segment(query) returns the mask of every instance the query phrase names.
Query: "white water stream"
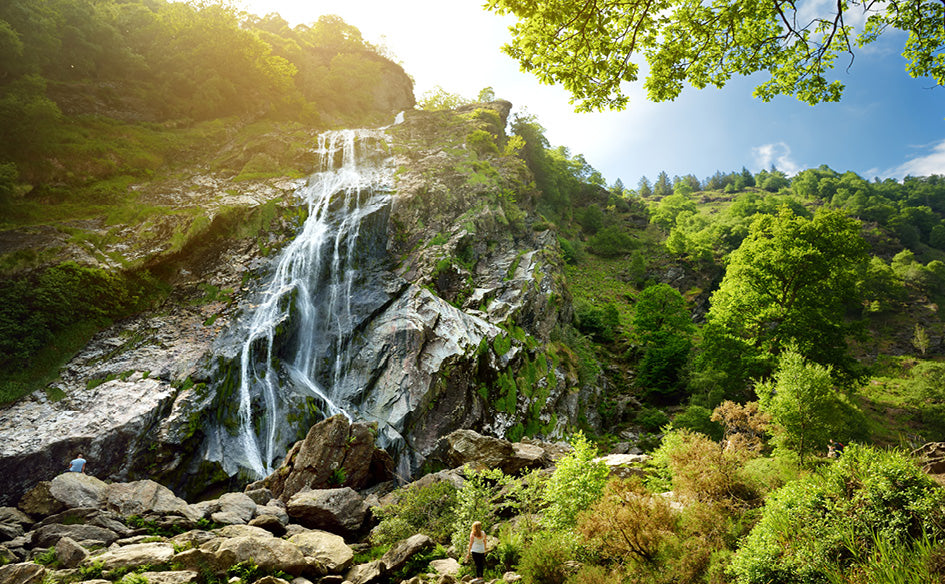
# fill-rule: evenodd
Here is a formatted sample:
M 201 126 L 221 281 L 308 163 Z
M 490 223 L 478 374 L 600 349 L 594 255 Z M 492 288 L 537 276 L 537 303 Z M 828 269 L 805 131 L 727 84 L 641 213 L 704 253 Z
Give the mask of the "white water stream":
M 352 416 L 333 400 L 332 389 L 345 373 L 344 351 L 351 333 L 356 326 L 352 304 L 360 254 L 356 248 L 363 220 L 389 204 L 393 172 L 386 149 L 387 139 L 382 130 L 344 130 L 321 135 L 317 146 L 320 162 L 319 169 L 299 192 L 308 207 L 308 216 L 299 235 L 281 253 L 271 282 L 262 300 L 249 318 L 249 329 L 240 353 L 239 418 L 238 438 L 241 464 L 260 477 L 271 474 L 273 461 L 282 456 L 285 443 L 278 435 L 289 413 L 284 395 L 288 390 L 315 398 L 325 415 L 345 414 L 350 420 Z M 288 330 L 293 331 L 293 341 L 275 350 L 276 340 Z

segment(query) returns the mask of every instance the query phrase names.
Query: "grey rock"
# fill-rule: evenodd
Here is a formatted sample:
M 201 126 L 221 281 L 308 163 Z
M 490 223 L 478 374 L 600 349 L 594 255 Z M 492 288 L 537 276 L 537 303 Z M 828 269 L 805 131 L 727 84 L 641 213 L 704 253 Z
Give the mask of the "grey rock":
M 232 512 L 225 512 L 221 511 L 210 514 L 210 518 L 212 522 L 225 525 L 232 525 L 245 524 L 246 520 L 239 514 Z
M 215 552 L 217 565 L 231 565 L 251 560 L 258 566 L 264 570 L 271 571 L 280 570 L 292 575 L 301 575 L 309 566 L 298 547 L 284 540 L 273 537 L 247 537 L 225 538 Z
M 25 532 L 22 526 L 18 524 L 10 524 L 0 523 L 0 542 L 4 542 L 13 540 L 24 535 Z
M 90 525 L 70 525 L 50 524 L 38 528 L 32 532 L 31 546 L 36 547 L 53 547 L 63 537 L 69 537 L 82 545 L 91 545 L 108 546 L 120 537 L 115 532 L 104 528 Z
M 147 580 L 148 584 L 196 584 L 198 581 L 199 573 L 195 571 L 179 570 L 174 571 L 152 572 L 143 572 L 141 575 Z
M 175 513 L 186 516 L 190 513 L 187 502 L 177 496 L 168 488 L 152 480 L 141 480 L 128 483 L 115 483 L 108 485 L 105 495 L 105 504 L 107 508 L 124 516 L 131 515 L 137 515 L 141 516 L 154 513 L 163 514 Z
M 357 490 L 392 478 L 393 463 L 387 464 L 380 462 L 386 454 L 375 446 L 375 428 L 363 423 L 350 423 L 346 417 L 339 414 L 317 423 L 310 428 L 304 440 L 293 445 L 280 468 L 265 480 L 274 495 L 286 502 L 295 494 L 304 489 L 323 489 L 331 487 L 347 486 Z
M 404 540 L 399 541 L 392 546 L 384 555 L 381 560 L 389 572 L 395 572 L 401 568 L 415 555 L 433 547 L 434 543 L 428 536 L 421 534 L 416 534 Z
M 623 454 L 611 454 L 594 459 L 593 461 L 602 462 L 608 467 L 611 477 L 625 478 L 629 478 L 633 476 L 638 476 L 643 477 L 647 473 L 639 466 L 651 458 L 647 455 Z
M 358 531 L 364 523 L 368 509 L 360 495 L 351 488 L 345 487 L 336 489 L 310 490 L 299 492 L 288 501 L 287 510 L 290 517 L 307 527 L 345 535 L 352 534 Z
M 443 559 L 432 560 L 429 565 L 431 570 L 436 574 L 443 575 L 458 576 L 460 569 L 460 564 L 455 558 L 445 558 Z
M 51 481 L 49 491 L 51 496 L 63 504 L 67 509 L 76 508 L 99 508 L 103 506 L 108 485 L 96 477 L 83 473 L 61 473 Z
M 290 584 L 287 580 L 274 576 L 268 575 L 258 580 L 253 584 Z
M 212 532 L 218 537 L 226 538 L 241 537 L 258 537 L 262 538 L 273 537 L 272 533 L 265 529 L 257 526 L 241 525 L 228 525 Z
M 345 576 L 346 580 L 351 582 L 351 584 L 369 584 L 380 581 L 386 572 L 384 564 L 380 560 L 376 560 L 367 564 L 360 564 L 352 567 Z
M 248 525 L 251 526 L 262 528 L 276 536 L 284 535 L 286 531 L 286 523 L 282 522 L 279 518 L 272 515 L 259 515 L 251 520 Z
M 239 523 L 247 523 L 253 518 L 256 512 L 257 505 L 250 497 L 243 493 L 227 493 L 218 498 L 221 513 L 228 514 L 232 514 L 240 518 Z
M 259 506 L 265 506 L 274 497 L 272 492 L 268 488 L 262 487 L 261 488 L 249 489 L 243 492 Z
M 54 548 L 57 559 L 61 568 L 74 568 L 78 566 L 89 556 L 89 552 L 70 537 L 66 536 L 59 539 Z
M 285 504 L 277 499 L 273 499 L 269 504 L 265 506 L 257 507 L 257 516 L 269 516 L 276 517 L 284 525 L 288 524 L 289 520 Z
M 65 509 L 65 506 L 59 501 L 52 497 L 49 490 L 51 485 L 51 481 L 40 481 L 24 493 L 18 504 L 19 509 L 29 515 L 39 517 L 51 515 L 59 512 Z
M 324 568 L 324 572 L 338 574 L 346 572 L 351 565 L 354 555 L 351 549 L 340 536 L 320 530 L 314 530 L 292 536 L 287 540 L 299 548 L 311 564 L 316 564 Z
M 46 574 L 46 568 L 41 565 L 33 563 L 18 563 L 4 566 L 0 566 L 0 581 L 4 584 L 41 584 Z
M 124 568 L 132 568 L 145 565 L 155 565 L 162 564 L 171 560 L 175 554 L 172 544 L 168 543 L 157 542 L 155 543 L 144 543 L 108 549 L 104 553 L 88 557 L 85 561 L 86 565 L 101 563 L 104 571 L 109 571 Z
M 120 537 L 128 537 L 134 532 L 122 522 L 121 517 L 114 513 L 100 510 L 95 508 L 74 508 L 47 517 L 35 524 L 34 529 L 47 525 L 56 524 L 69 525 L 82 524 L 105 528 L 116 533 Z
M 5 524 L 25 526 L 33 525 L 34 521 L 29 516 L 20 510 L 14 507 L 0 507 L 0 524 Z

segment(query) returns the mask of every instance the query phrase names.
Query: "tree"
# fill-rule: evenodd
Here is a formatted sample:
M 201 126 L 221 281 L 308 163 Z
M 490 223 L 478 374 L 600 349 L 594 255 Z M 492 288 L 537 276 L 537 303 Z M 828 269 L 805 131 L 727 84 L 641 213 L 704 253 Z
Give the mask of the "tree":
M 436 86 L 422 95 L 417 104 L 418 108 L 431 111 L 452 109 L 470 103 L 469 100 L 458 94 L 448 92 L 440 86 Z
M 673 190 L 672 184 L 667 173 L 665 171 L 661 171 L 653 187 L 653 195 L 657 197 L 664 197 L 672 194 Z
M 642 176 L 638 184 L 638 193 L 641 198 L 645 198 L 651 196 L 653 193 L 652 188 L 649 181 L 646 176 Z
M 721 88 L 734 74 L 747 75 L 765 71 L 770 77 L 756 88 L 754 94 L 767 101 L 778 95 L 791 95 L 808 104 L 840 100 L 844 85 L 828 77 L 841 52 L 853 59 L 854 47 L 871 43 L 889 28 L 907 32 L 904 53 L 907 72 L 914 77 L 930 76 L 939 84 L 945 84 L 945 62 L 941 58 L 945 36 L 942 21 L 945 9 L 939 2 L 877 4 L 868 0 L 855 0 L 817 7 L 764 0 L 697 2 L 681 0 L 632 0 L 628 2 L 601 2 L 561 0 L 490 0 L 486 6 L 495 13 L 516 15 L 518 22 L 511 27 L 513 41 L 502 49 L 543 82 L 560 84 L 570 92 L 578 111 L 626 108 L 628 99 L 621 85 L 637 81 L 641 68 L 637 56 L 646 58 L 648 73 L 644 83 L 648 98 L 654 101 L 674 100 L 686 82 L 700 90 L 709 85 Z M 852 11 L 864 11 L 868 15 L 861 29 L 844 19 Z
M 495 101 L 496 97 L 495 93 L 492 87 L 490 86 L 482 89 L 479 93 L 477 97 L 477 102 L 490 102 Z
M 793 348 L 789 348 L 782 356 L 779 366 L 772 379 L 757 385 L 755 390 L 758 396 L 761 409 L 770 415 L 774 425 L 771 429 L 777 446 L 796 452 L 803 467 L 805 457 L 816 451 L 825 449 L 829 440 L 835 437 L 842 431 L 844 414 L 843 402 L 834 389 L 830 368 L 809 362 Z
M 810 219 L 799 216 L 785 206 L 777 216 L 764 214 L 756 216 L 744 241 L 730 256 L 727 270 L 718 290 L 712 296 L 702 356 L 705 365 L 735 374 L 729 381 L 736 385 L 748 383 L 746 375 L 767 377 L 773 369 L 778 357 L 787 345 L 793 343 L 801 354 L 823 365 L 830 365 L 842 377 L 854 377 L 855 364 L 846 352 L 846 336 L 853 326 L 845 320 L 845 306 L 856 297 L 857 270 L 866 257 L 866 243 L 860 234 L 860 223 L 837 210 L 821 209 Z
M 644 356 L 637 373 L 637 383 L 651 392 L 671 393 L 678 387 L 682 371 L 687 362 L 691 347 L 691 335 L 694 328 L 689 310 L 684 299 L 679 292 L 667 284 L 661 283 L 646 288 L 641 292 L 636 304 L 633 322 L 634 333 L 644 350 Z
M 579 431 L 571 440 L 573 450 L 558 461 L 554 472 L 549 479 L 542 497 L 547 506 L 544 512 L 542 520 L 543 525 L 552 531 L 571 529 L 575 526 L 578 513 L 587 508 L 600 498 L 609 474 L 607 466 L 601 460 L 594 460 L 597 456 L 597 448 Z

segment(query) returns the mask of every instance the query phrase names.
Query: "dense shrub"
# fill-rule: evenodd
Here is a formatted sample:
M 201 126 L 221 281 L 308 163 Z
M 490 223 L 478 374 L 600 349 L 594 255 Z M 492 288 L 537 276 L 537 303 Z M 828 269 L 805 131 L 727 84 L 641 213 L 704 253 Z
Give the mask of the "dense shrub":
M 541 533 L 526 550 L 519 565 L 518 569 L 523 578 L 524 584 L 564 584 L 569 575 L 568 563 L 573 559 L 574 555 L 573 545 L 568 535 L 562 532 L 553 530 Z
M 723 430 L 722 425 L 712 419 L 713 412 L 707 408 L 697 405 L 689 405 L 687 409 L 675 416 L 672 420 L 672 427 L 675 429 L 687 429 L 704 434 L 711 439 L 715 441 L 720 441 L 723 437 Z
M 576 326 L 582 333 L 593 336 L 597 340 L 603 342 L 612 342 L 616 339 L 617 331 L 620 325 L 618 309 L 612 304 L 608 302 L 601 306 L 594 305 L 587 302 L 576 302 L 575 306 Z
M 126 315 L 142 306 L 158 285 L 148 276 L 124 276 L 97 268 L 82 266 L 74 262 L 67 262 L 34 274 L 8 279 L 0 284 L 0 366 L 14 368 L 28 365 L 30 357 L 46 344 L 54 341 L 59 331 L 84 321 L 106 322 L 111 319 Z
M 768 497 L 762 516 L 734 557 L 729 571 L 739 584 L 784 583 L 827 583 L 827 573 L 840 569 L 847 572 L 855 570 L 857 564 L 879 552 L 874 542 L 879 540 L 904 543 L 926 535 L 934 539 L 942 536 L 945 525 L 945 492 L 908 457 L 900 453 L 853 445 L 847 448 L 839 460 L 809 477 L 789 483 Z M 849 549 L 851 542 L 858 552 L 851 557 Z
M 649 494 L 638 480 L 618 480 L 608 482 L 602 498 L 585 513 L 581 514 L 578 524 L 578 530 L 603 559 L 613 562 L 635 561 L 650 564 L 655 563 L 661 548 L 666 539 L 673 536 L 678 526 L 678 515 L 666 498 Z
M 613 225 L 601 229 L 588 240 L 588 250 L 597 255 L 605 257 L 614 257 L 626 254 L 634 250 L 639 244 L 637 240 L 619 226 Z
M 560 459 L 543 492 L 543 499 L 548 506 L 543 513 L 543 526 L 554 531 L 566 530 L 574 527 L 578 513 L 589 507 L 601 496 L 609 471 L 603 462 L 594 460 L 597 455 L 597 449 L 579 432 L 572 439 L 573 451 Z
M 376 545 L 389 545 L 418 533 L 423 533 L 440 543 L 449 543 L 454 519 L 453 511 L 457 498 L 457 489 L 451 482 L 439 481 L 425 486 L 408 486 L 400 489 L 395 493 L 396 501 L 388 505 L 374 508 L 373 513 L 380 521 L 371 534 L 371 542 Z
M 736 509 L 743 509 L 759 504 L 761 494 L 758 487 L 744 471 L 745 463 L 758 455 L 755 451 L 732 444 L 725 447 L 702 434 L 683 429 L 670 432 L 665 436 L 660 447 L 653 455 L 653 463 L 668 470 L 671 479 L 673 491 L 679 496 L 690 500 L 717 503 Z

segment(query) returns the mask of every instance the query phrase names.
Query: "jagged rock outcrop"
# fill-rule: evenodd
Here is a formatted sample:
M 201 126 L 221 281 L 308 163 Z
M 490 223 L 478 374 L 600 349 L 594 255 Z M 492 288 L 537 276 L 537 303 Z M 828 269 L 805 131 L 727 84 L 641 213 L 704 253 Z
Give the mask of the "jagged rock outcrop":
M 287 454 L 280 468 L 262 482 L 269 490 L 272 495 L 286 502 L 303 489 L 321 489 L 344 486 L 357 490 L 393 479 L 393 461 L 388 453 L 375 445 L 376 426 L 362 423 L 350 423 L 345 416 L 338 414 L 311 427 L 305 439 L 295 444 Z

